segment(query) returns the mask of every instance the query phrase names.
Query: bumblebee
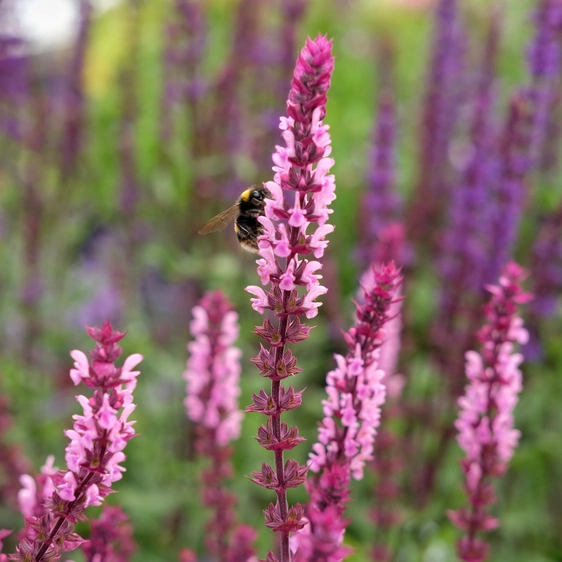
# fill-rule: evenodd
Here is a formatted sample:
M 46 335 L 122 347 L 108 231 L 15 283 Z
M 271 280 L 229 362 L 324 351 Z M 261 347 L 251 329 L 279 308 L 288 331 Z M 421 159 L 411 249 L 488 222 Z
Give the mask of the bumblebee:
M 223 229 L 234 219 L 234 229 L 242 247 L 248 251 L 258 253 L 258 236 L 263 235 L 263 227 L 258 220 L 259 217 L 264 215 L 265 199 L 271 197 L 269 190 L 263 187 L 251 187 L 243 192 L 234 205 L 212 218 L 207 222 L 198 230 L 198 234 L 205 235 Z

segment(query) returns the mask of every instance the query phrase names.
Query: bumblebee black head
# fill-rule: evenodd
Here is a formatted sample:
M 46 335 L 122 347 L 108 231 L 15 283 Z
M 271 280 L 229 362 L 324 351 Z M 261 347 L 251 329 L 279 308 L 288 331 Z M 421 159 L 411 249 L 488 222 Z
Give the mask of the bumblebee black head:
M 263 190 L 253 189 L 250 195 L 250 198 L 255 201 L 259 202 L 263 201 L 263 200 L 265 196 Z

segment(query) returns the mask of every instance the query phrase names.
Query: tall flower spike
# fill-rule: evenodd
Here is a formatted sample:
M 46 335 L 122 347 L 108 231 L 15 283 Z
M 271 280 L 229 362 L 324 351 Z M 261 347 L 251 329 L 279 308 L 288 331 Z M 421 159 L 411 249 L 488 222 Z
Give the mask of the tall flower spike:
M 386 326 L 391 319 L 390 315 L 399 300 L 398 292 L 402 279 L 399 269 L 391 262 L 374 271 L 374 283 L 365 289 L 364 301 L 356 306 L 356 325 L 343 335 L 349 349 L 347 356 L 335 355 L 337 367 L 327 375 L 327 399 L 323 400 L 324 418 L 319 427 L 319 442 L 313 446 L 310 458 L 310 469 L 321 474 L 307 481 L 307 488 L 311 498 L 306 510 L 309 526 L 295 536 L 293 545 L 296 550 L 296 561 L 338 562 L 342 560 L 349 550 L 341 546 L 346 525 L 343 516 L 348 500 L 350 479 L 362 480 L 364 463 L 372 459 L 375 435 L 380 421 L 380 409 L 386 398 L 386 389 L 383 381 L 385 373 L 379 368 L 380 347 L 386 339 Z
M 439 0 L 436 4 L 433 36 L 422 119 L 419 161 L 420 172 L 416 197 L 410 207 L 410 219 L 406 222 L 414 237 L 427 232 L 427 228 L 433 228 L 434 221 L 439 216 L 439 206 L 443 204 L 445 182 L 444 173 L 448 159 L 447 151 L 457 114 L 456 107 L 462 73 L 459 73 L 459 66 L 462 65 L 461 23 L 458 11 L 459 0 Z
M 556 81 L 560 76 L 560 46 L 559 37 L 562 26 L 562 3 L 558 0 L 539 0 L 535 15 L 535 35 L 529 47 L 528 58 L 529 69 L 532 77 L 532 85 L 529 91 L 529 96 L 534 105 L 534 122 L 530 148 L 533 165 L 545 148 L 544 144 L 549 122 L 553 116 L 548 114 L 554 109 L 552 104 L 556 93 Z
M 450 520 L 466 534 L 458 543 L 458 558 L 465 562 L 483 562 L 488 556 L 488 544 L 477 537 L 478 533 L 496 528 L 500 522 L 487 512 L 487 507 L 497 501 L 490 480 L 503 474 L 518 442 L 520 432 L 514 429 L 513 412 L 523 382 L 519 366 L 523 359 L 522 355 L 513 351 L 514 343 L 525 344 L 528 337 L 521 318 L 517 314 L 518 305 L 528 302 L 532 296 L 522 290 L 521 283 L 527 275 L 516 263 L 509 263 L 500 277 L 498 285 L 487 287 L 492 296 L 490 301 L 484 308 L 488 323 L 476 334 L 482 345 L 482 352 L 470 351 L 466 353 L 466 373 L 469 383 L 459 401 L 459 417 L 455 424 L 458 431 L 458 443 L 467 456 L 461 461 L 465 479 L 464 485 L 469 501 L 470 507 L 449 512 Z
M 261 471 L 253 474 L 255 483 L 276 491 L 277 501 L 265 511 L 266 525 L 280 534 L 280 562 L 290 561 L 289 535 L 304 525 L 301 505 L 289 507 L 286 490 L 303 484 L 307 469 L 293 460 L 283 461 L 284 451 L 292 449 L 304 439 L 298 435 L 298 428 L 281 423 L 281 413 L 300 406 L 302 391 L 295 392 L 293 387 L 285 388 L 280 381 L 299 372 L 295 359 L 286 344 L 299 342 L 307 337 L 310 329 L 301 323 L 300 317 L 314 318 L 321 304 L 315 300 L 327 291 L 320 283 L 321 264 L 304 256 L 313 255 L 316 260 L 321 258 L 327 245 L 325 238 L 335 228 L 326 222 L 332 211 L 327 207 L 335 198 L 335 180 L 329 171 L 334 162 L 329 156 L 331 150 L 328 126 L 323 123 L 326 112 L 327 95 L 334 66 L 331 41 L 320 34 L 315 40 L 308 39 L 298 58 L 287 105 L 288 117 L 282 117 L 280 125 L 285 146 L 277 146 L 273 158 L 274 181 L 265 183 L 272 196 L 266 201 L 265 216 L 261 218 L 265 233 L 259 240 L 258 272 L 264 285 L 271 285 L 267 292 L 259 286 L 246 287 L 253 296 L 252 307 L 262 314 L 266 309 L 272 311 L 277 320 L 275 326 L 267 317 L 256 331 L 267 343 L 253 361 L 264 376 L 271 379 L 271 395 L 262 390 L 253 396 L 253 402 L 246 411 L 263 412 L 268 418 L 267 423 L 259 428 L 257 439 L 262 446 L 274 453 L 275 469 L 264 463 Z M 268 560 L 275 560 L 274 554 L 268 553 Z M 311 224 L 315 224 L 316 230 L 308 232 Z
M 55 473 L 50 476 L 55 489 L 50 498 L 44 505 L 45 513 L 40 516 L 33 515 L 26 517 L 24 536 L 9 560 L 23 562 L 36 562 L 58 560 L 61 551 L 72 551 L 85 541 L 72 531 L 76 522 L 82 519 L 84 510 L 90 505 L 99 505 L 110 492 L 112 483 L 120 479 L 125 468 L 120 465 L 126 459 L 123 451 L 128 441 L 135 436 L 132 422 L 127 420 L 135 408 L 132 395 L 139 372 L 133 370 L 143 358 L 139 353 L 127 358 L 121 368 L 114 364 L 122 352 L 118 343 L 126 334 L 115 331 L 107 321 L 101 329 L 87 328 L 88 333 L 96 342 L 96 347 L 91 353 L 91 363 L 83 352 L 75 350 L 70 353 L 75 361 L 75 368 L 70 371 L 70 377 L 76 386 L 81 382 L 96 390 L 90 398 L 82 395 L 76 397 L 83 409 L 83 415 L 74 415 L 73 429 L 64 432 L 70 439 L 65 456 L 68 470 Z
M 529 89 L 522 89 L 512 97 L 500 143 L 499 176 L 493 183 L 493 193 L 487 198 L 487 205 L 490 209 L 488 223 L 484 225 L 486 229 L 486 235 L 490 243 L 487 273 L 485 271 L 484 282 L 490 283 L 497 278 L 504 264 L 507 263 L 517 240 L 521 220 L 527 200 L 525 181 L 533 166 L 531 155 L 532 134 L 535 115 L 535 108 L 529 97 Z
M 402 200 L 396 189 L 395 177 L 396 173 L 395 163 L 396 141 L 396 115 L 394 98 L 390 90 L 384 90 L 379 94 L 377 118 L 373 134 L 373 142 L 369 156 L 369 163 L 370 167 L 367 180 L 367 190 L 363 198 L 361 211 L 362 235 L 360 254 L 363 264 L 368 264 L 372 262 L 378 245 L 384 245 L 382 241 L 389 226 L 399 220 L 402 209 Z
M 209 459 L 211 466 L 206 469 L 202 478 L 202 496 L 204 505 L 212 510 L 212 516 L 206 525 L 206 542 L 209 552 L 222 562 L 234 561 L 235 552 L 248 551 L 253 554 L 251 546 L 254 536 L 252 529 L 241 526 L 234 532 L 235 516 L 233 508 L 237 498 L 225 487 L 225 480 L 232 475 L 231 457 L 232 451 L 228 444 L 239 437 L 242 413 L 238 408 L 240 365 L 241 351 L 232 345 L 239 335 L 238 316 L 226 298 L 220 291 L 206 293 L 193 311 L 193 319 L 190 326 L 194 340 L 188 344 L 190 355 L 184 377 L 187 382 L 187 395 L 185 402 L 188 417 L 194 422 L 196 433 L 196 448 L 199 454 Z

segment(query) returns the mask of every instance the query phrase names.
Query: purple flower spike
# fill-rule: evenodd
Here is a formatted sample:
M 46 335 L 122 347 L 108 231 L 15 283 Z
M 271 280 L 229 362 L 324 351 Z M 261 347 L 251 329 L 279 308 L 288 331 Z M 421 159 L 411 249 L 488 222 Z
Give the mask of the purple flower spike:
M 458 557 L 465 562 L 483 562 L 488 556 L 488 544 L 476 536 L 479 532 L 495 529 L 500 522 L 488 513 L 486 507 L 496 501 L 490 478 L 503 475 L 518 443 L 519 433 L 514 427 L 513 410 L 517 402 L 522 383 L 519 366 L 523 359 L 522 354 L 512 352 L 515 343 L 524 344 L 529 337 L 521 319 L 517 314 L 518 305 L 528 302 L 532 296 L 522 291 L 521 284 L 527 274 L 516 263 L 509 263 L 500 277 L 498 285 L 487 287 L 492 296 L 490 301 L 484 308 L 488 323 L 476 334 L 482 345 L 482 352 L 470 351 L 466 353 L 466 373 L 469 383 L 459 401 L 460 413 L 455 425 L 459 433 L 457 441 L 466 454 L 461 464 L 466 479 L 464 485 L 471 507 L 449 512 L 450 521 L 467 534 L 458 542 Z
M 389 233 L 394 229 L 402 213 L 403 201 L 396 188 L 395 154 L 396 150 L 396 115 L 394 98 L 390 91 L 386 90 L 380 93 L 378 104 L 378 113 L 373 135 L 373 144 L 369 154 L 370 168 L 367 180 L 368 189 L 363 199 L 361 214 L 362 237 L 360 251 L 360 256 L 365 264 L 369 264 L 384 250 Z
M 272 311 L 277 320 L 275 326 L 267 317 L 256 331 L 267 343 L 267 347 L 262 346 L 259 355 L 253 360 L 263 376 L 271 379 L 271 395 L 261 390 L 246 411 L 260 412 L 268 416 L 267 423 L 259 428 L 257 440 L 262 446 L 275 454 L 275 469 L 264 464 L 261 471 L 253 474 L 254 482 L 276 491 L 277 501 L 265 511 L 266 525 L 281 535 L 280 562 L 289 562 L 289 534 L 303 527 L 302 508 L 299 504 L 289 508 L 286 491 L 303 483 L 308 469 L 292 460 L 284 462 L 282 452 L 292 449 L 304 439 L 298 435 L 298 428 L 281 423 L 281 413 L 300 406 L 302 392 L 282 387 L 281 380 L 299 373 L 295 358 L 285 345 L 298 342 L 308 337 L 310 328 L 301 323 L 300 317 L 314 318 L 321 304 L 315 300 L 328 290 L 320 284 L 319 270 L 323 267 L 317 260 L 321 258 L 328 243 L 325 237 L 335 229 L 327 223 L 330 212 L 328 206 L 335 198 L 334 176 L 328 173 L 335 161 L 328 157 L 331 151 L 328 126 L 323 124 L 334 61 L 331 51 L 332 42 L 320 35 L 314 40 L 308 39 L 298 58 L 287 105 L 289 117 L 282 117 L 280 127 L 286 147 L 277 146 L 273 159 L 274 180 L 265 184 L 272 197 L 266 201 L 265 216 L 260 219 L 265 232 L 259 241 L 258 273 L 264 285 L 271 285 L 267 292 L 259 286 L 246 287 L 253 296 L 252 307 L 262 315 L 266 309 Z M 311 223 L 316 223 L 315 231 L 308 232 Z M 314 256 L 314 261 L 298 255 Z M 269 553 L 268 559 L 274 560 L 273 554 Z
M 190 326 L 194 340 L 188 344 L 190 355 L 184 377 L 187 382 L 187 395 L 185 402 L 188 417 L 195 423 L 196 436 L 196 448 L 199 454 L 209 459 L 210 463 L 202 477 L 202 496 L 204 505 L 212 510 L 212 515 L 206 526 L 206 542 L 209 552 L 221 562 L 245 562 L 254 552 L 252 544 L 256 534 L 253 529 L 241 525 L 236 528 L 234 509 L 236 498 L 225 486 L 225 480 L 232 475 L 230 442 L 239 438 L 242 414 L 238 407 L 240 364 L 241 351 L 232 345 L 239 335 L 238 316 L 226 298 L 220 291 L 206 293 L 198 305 L 193 308 L 193 319 Z
M 306 510 L 309 525 L 294 537 L 294 546 L 297 550 L 297 560 L 315 560 L 329 562 L 339 562 L 347 555 L 348 549 L 341 546 L 346 525 L 343 518 L 349 494 L 348 484 L 351 478 L 362 480 L 365 462 L 373 459 L 374 440 L 380 420 L 381 407 L 386 398 L 385 373 L 379 367 L 380 346 L 386 340 L 388 324 L 400 298 L 398 292 L 402 281 L 401 270 L 392 262 L 374 271 L 374 282 L 371 287 L 366 287 L 363 304 L 357 304 L 356 323 L 344 336 L 349 350 L 346 356 L 336 355 L 337 368 L 327 375 L 327 399 L 323 401 L 324 418 L 319 427 L 319 442 L 312 447 L 310 469 L 321 474 L 306 483 L 311 498 Z
M 544 146 L 545 137 L 549 124 L 549 120 L 555 89 L 555 83 L 560 73 L 560 46 L 559 37 L 562 26 L 562 3 L 558 0 L 541 0 L 535 14 L 536 33 L 529 47 L 528 58 L 529 69 L 532 76 L 532 85 L 529 91 L 529 96 L 535 106 L 534 113 L 534 124 L 531 142 L 531 155 L 534 163 Z
M 447 169 L 448 149 L 458 112 L 459 93 L 463 74 L 461 70 L 464 63 L 461 22 L 458 14 L 459 4 L 458 0 L 438 0 L 435 9 L 434 32 L 427 81 L 422 120 L 419 161 L 420 171 L 416 198 L 410 208 L 410 218 L 407 222 L 413 236 L 425 235 L 440 215 L 440 208 L 445 202 L 445 173 Z
M 116 367 L 114 363 L 123 352 L 117 343 L 126 335 L 114 330 L 107 321 L 101 329 L 87 328 L 88 333 L 96 342 L 96 348 L 91 352 L 92 362 L 82 351 L 74 350 L 71 355 L 75 361 L 75 368 L 71 370 L 70 376 L 76 386 L 81 382 L 96 390 L 90 398 L 80 395 L 76 397 L 83 409 L 83 415 L 74 415 L 74 428 L 65 432 L 70 440 L 65 456 L 68 470 L 49 475 L 55 490 L 48 501 L 44 502 L 44 512 L 41 516 L 31 515 L 26 517 L 24 536 L 10 560 L 22 562 L 59 560 L 61 551 L 74 550 L 85 541 L 72 531 L 76 522 L 82 519 L 84 510 L 90 505 L 101 505 L 103 500 L 111 491 L 111 484 L 120 479 L 125 469 L 121 464 L 125 459 L 124 449 L 128 441 L 135 436 L 132 422 L 127 420 L 135 408 L 132 392 L 135 388 L 139 371 L 132 370 L 144 358 L 139 354 L 135 354 L 126 359 L 122 367 Z
M 535 115 L 533 104 L 529 100 L 529 90 L 523 90 L 512 97 L 507 118 L 501 140 L 499 177 L 493 184 L 492 202 L 489 223 L 486 234 L 491 246 L 488 267 L 484 277 L 484 282 L 490 282 L 497 278 L 503 264 L 507 263 L 514 247 L 527 197 L 525 190 L 525 180 L 532 168 L 532 164 L 530 151 L 532 130 Z

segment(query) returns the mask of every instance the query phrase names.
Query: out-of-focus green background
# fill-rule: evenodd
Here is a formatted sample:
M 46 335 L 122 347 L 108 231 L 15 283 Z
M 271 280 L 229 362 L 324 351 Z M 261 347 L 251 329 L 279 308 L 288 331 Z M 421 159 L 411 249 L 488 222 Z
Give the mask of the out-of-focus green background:
M 192 432 L 183 407 L 186 348 L 191 307 L 206 288 L 222 288 L 239 310 L 241 326 L 239 346 L 244 350 L 241 407 L 264 384 L 250 360 L 256 353 L 259 338 L 251 333 L 260 318 L 250 307 L 245 286 L 258 283 L 253 256 L 238 249 L 231 229 L 200 239 L 194 232 L 207 219 L 233 202 L 240 187 L 273 178 L 268 157 L 281 138 L 261 129 L 252 108 L 271 111 L 273 125 L 283 113 L 291 76 L 275 73 L 280 85 L 272 88 L 268 72 L 231 53 L 239 5 L 231 0 L 208 0 L 201 3 L 209 35 L 196 73 L 212 82 L 222 73 L 227 60 L 242 66 L 244 84 L 238 95 L 240 137 L 229 138 L 230 159 L 193 135 L 192 118 L 181 102 L 162 106 L 165 73 L 162 61 L 174 5 L 162 0 L 124 2 L 93 18 L 83 69 L 86 121 L 82 150 L 74 170 L 64 177 L 59 168 L 61 124 L 56 107 L 32 124 L 42 138 L 39 151 L 24 149 L 12 140 L 1 139 L 6 167 L 0 171 L 1 232 L 0 237 L 0 389 L 9 399 L 13 425 L 3 439 L 19 443 L 37 471 L 49 453 L 64 467 L 65 429 L 78 409 L 67 373 L 72 365 L 69 350 L 91 348 L 82 325 L 102 322 L 108 314 L 116 327 L 129 333 L 123 343 L 125 354 L 140 352 L 145 356 L 135 396 L 138 437 L 127 446 L 127 473 L 107 502 L 121 504 L 133 522 L 139 562 L 174 560 L 183 546 L 203 551 L 205 511 L 200 508 L 198 479 L 203 463 L 194 459 Z M 398 189 L 408 198 L 415 184 L 420 119 L 433 25 L 432 6 L 413 7 L 404 2 L 365 0 L 311 0 L 294 30 L 298 50 L 307 36 L 324 33 L 333 38 L 336 61 L 326 118 L 332 137 L 337 189 L 326 277 L 331 289 L 309 339 L 293 349 L 303 370 L 293 384 L 307 387 L 302 408 L 285 416 L 309 440 L 293 452 L 304 463 L 320 419 L 324 374 L 335 366 L 331 354 L 344 348 L 338 331 L 352 322 L 352 304 L 361 271 L 356 258 L 358 204 L 366 188 L 367 158 L 380 82 L 377 54 L 383 42 L 394 55 L 394 78 L 399 122 Z M 500 528 L 489 535 L 494 562 L 562 562 L 562 447 L 560 315 L 543 328 L 544 360 L 526 365 L 524 388 L 515 416 L 523 437 L 508 472 L 498 484 Z M 445 512 L 464 505 L 458 447 L 451 443 L 429 503 L 419 508 L 403 482 L 404 493 L 395 499 L 402 519 L 389 536 L 398 561 L 442 562 L 454 560 L 457 534 Z M 426 349 L 414 346 L 432 326 L 438 271 L 429 256 L 406 279 L 405 330 L 409 335 L 398 369 L 406 375 L 405 396 L 423 399 L 438 391 L 441 376 Z M 274 496 L 243 478 L 271 459 L 253 439 L 261 417 L 247 414 L 240 440 L 233 446 L 238 517 L 259 529 L 258 554 L 263 557 L 273 543 L 272 533 L 264 527 L 261 512 Z M 504 119 L 507 96 L 528 79 L 526 49 L 532 35 L 531 0 L 504 2 L 498 80 L 501 93 L 498 120 Z M 356 550 L 349 560 L 370 561 L 369 548 L 377 532 L 368 516 L 373 500 L 374 478 L 370 475 L 354 486 L 346 542 Z M 492 2 L 469 0 L 462 2 L 467 31 L 469 64 L 475 69 L 484 41 Z M 33 57 L 37 91 L 69 69 L 73 45 Z M 262 41 L 283 29 L 282 2 L 255 2 L 255 21 L 247 34 L 259 33 Z M 555 175 L 534 178 L 545 212 L 560 199 L 560 184 Z M 8 503 L 0 507 L 0 527 L 18 529 L 22 520 Z M 37 212 L 41 215 L 35 250 L 29 248 L 29 228 Z M 431 430 L 419 418 L 417 434 L 431 448 Z M 416 454 L 406 458 L 406 472 L 414 473 L 421 460 Z M 173 123 L 173 133 L 163 141 L 160 130 L 166 117 Z M 307 500 L 303 489 L 289 492 L 290 502 Z M 126 181 L 133 181 L 134 204 L 128 207 Z M 524 265 L 530 250 L 522 243 L 517 256 Z M 36 284 L 23 295 L 31 267 Z M 30 267 L 25 255 L 35 251 Z M 395 419 L 398 435 L 405 428 Z

